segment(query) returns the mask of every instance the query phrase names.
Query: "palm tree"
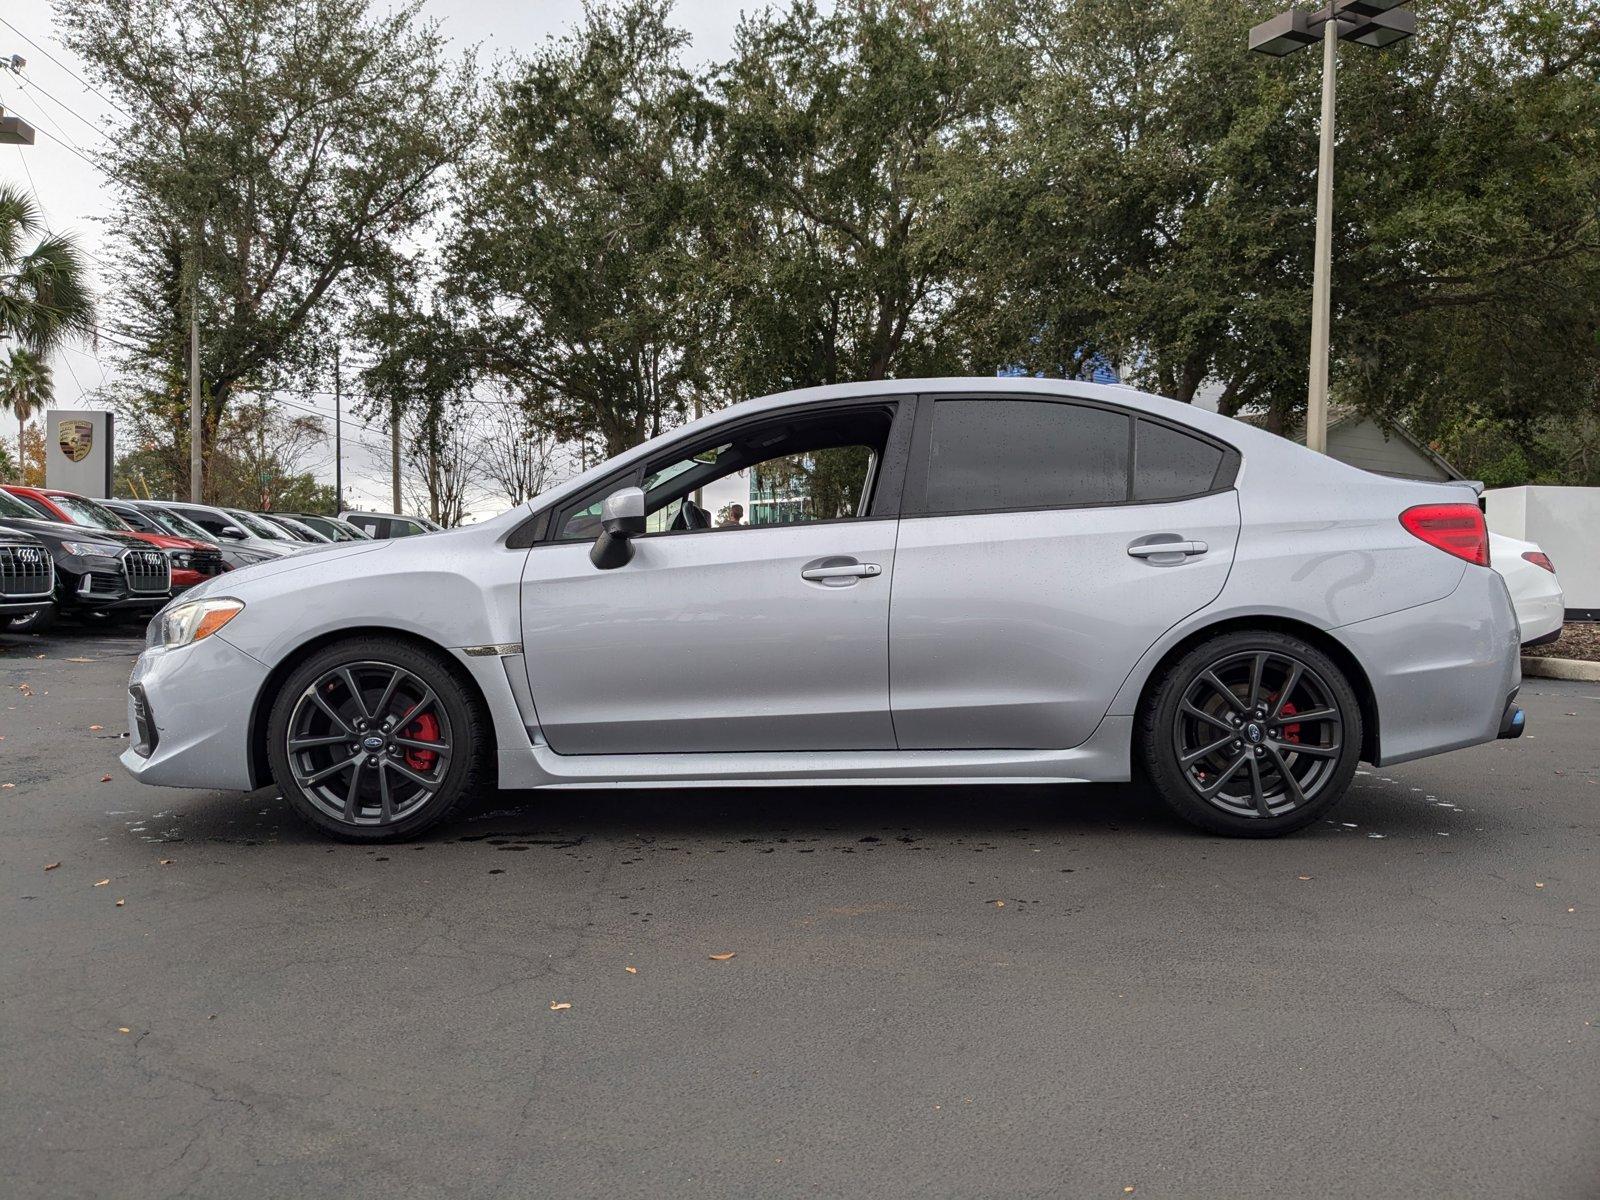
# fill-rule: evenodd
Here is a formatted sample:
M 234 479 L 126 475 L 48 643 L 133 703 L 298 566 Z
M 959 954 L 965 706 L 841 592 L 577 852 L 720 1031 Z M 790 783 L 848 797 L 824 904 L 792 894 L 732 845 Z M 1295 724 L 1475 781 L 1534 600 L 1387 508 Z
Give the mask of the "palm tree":
M 4 372 L 0 374 L 0 397 L 18 419 L 18 470 L 26 472 L 26 452 L 24 444 L 24 434 L 27 421 L 37 412 L 48 405 L 53 397 L 53 382 L 49 367 L 39 354 L 20 345 L 10 350 Z
M 37 407 L 49 401 L 50 383 L 46 358 L 69 339 L 93 337 L 95 317 L 83 260 L 72 237 L 50 233 L 36 204 L 20 189 L 0 183 L 0 344 L 14 343 L 5 377 L 5 394 L 22 427 Z M 24 246 L 43 230 L 44 235 L 28 251 Z

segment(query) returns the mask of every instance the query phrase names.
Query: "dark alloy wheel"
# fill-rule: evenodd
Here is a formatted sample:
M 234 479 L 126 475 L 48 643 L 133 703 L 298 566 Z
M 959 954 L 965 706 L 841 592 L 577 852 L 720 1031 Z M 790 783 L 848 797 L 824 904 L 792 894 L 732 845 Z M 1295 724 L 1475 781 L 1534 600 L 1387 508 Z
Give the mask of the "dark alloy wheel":
M 480 772 L 486 722 L 473 697 L 445 664 L 405 642 L 363 638 L 320 650 L 289 679 L 275 701 L 267 732 L 274 776 L 299 813 L 321 828 L 356 841 L 412 836 L 445 817 L 468 792 Z
M 1143 714 L 1141 732 L 1144 767 L 1167 801 L 1184 818 L 1214 831 L 1251 836 L 1271 835 L 1302 827 L 1341 798 L 1353 776 L 1362 740 L 1359 704 L 1339 667 L 1317 648 L 1284 634 L 1226 634 L 1193 649 L 1161 680 Z

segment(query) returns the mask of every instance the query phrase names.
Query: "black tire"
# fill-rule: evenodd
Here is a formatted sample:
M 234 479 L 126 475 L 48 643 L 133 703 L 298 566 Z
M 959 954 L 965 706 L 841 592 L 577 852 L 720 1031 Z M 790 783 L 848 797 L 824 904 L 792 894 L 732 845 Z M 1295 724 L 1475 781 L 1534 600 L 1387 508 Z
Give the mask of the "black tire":
M 1168 668 L 1149 694 L 1137 721 L 1135 763 L 1165 802 L 1183 820 L 1214 833 L 1243 837 L 1274 837 L 1303 828 L 1325 814 L 1343 798 L 1356 771 L 1363 742 L 1360 702 L 1341 668 L 1322 651 L 1300 639 L 1282 633 L 1241 631 L 1219 635 L 1196 645 Z
M 267 750 L 273 776 L 296 814 L 315 827 L 344 841 L 377 842 L 411 839 L 455 814 L 491 779 L 492 726 L 480 700 L 443 657 L 399 638 L 358 637 L 325 646 L 308 657 L 284 682 L 273 701 L 267 725 Z M 363 748 L 369 738 L 387 739 L 382 750 Z M 426 796 L 418 780 L 437 781 Z M 405 682 L 387 683 L 389 670 Z M 290 751 L 290 732 L 296 734 L 297 750 Z M 425 770 L 417 755 L 433 761 Z M 431 733 L 420 723 L 432 719 Z M 430 691 L 433 701 L 418 700 Z
M 8 631 L 16 634 L 44 632 L 54 625 L 58 616 L 57 606 L 52 602 L 30 614 L 10 619 Z

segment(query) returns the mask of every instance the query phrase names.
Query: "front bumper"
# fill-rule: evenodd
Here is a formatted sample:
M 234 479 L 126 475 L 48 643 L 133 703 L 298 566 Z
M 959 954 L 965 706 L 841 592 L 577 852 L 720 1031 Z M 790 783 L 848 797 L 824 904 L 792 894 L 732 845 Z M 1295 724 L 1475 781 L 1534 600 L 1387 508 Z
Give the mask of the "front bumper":
M 1520 687 L 1520 634 L 1516 614 L 1501 576 L 1487 569 L 1468 569 L 1456 591 L 1442 599 L 1331 631 L 1361 662 L 1373 690 L 1378 716 L 1378 765 L 1387 765 L 1498 739 L 1510 705 Z
M 128 707 L 130 746 L 121 756 L 121 764 L 139 781 L 164 786 L 249 790 L 252 786 L 249 759 L 250 724 L 256 698 L 269 673 L 266 666 L 215 634 L 186 647 L 149 649 L 139 656 L 131 676 Z

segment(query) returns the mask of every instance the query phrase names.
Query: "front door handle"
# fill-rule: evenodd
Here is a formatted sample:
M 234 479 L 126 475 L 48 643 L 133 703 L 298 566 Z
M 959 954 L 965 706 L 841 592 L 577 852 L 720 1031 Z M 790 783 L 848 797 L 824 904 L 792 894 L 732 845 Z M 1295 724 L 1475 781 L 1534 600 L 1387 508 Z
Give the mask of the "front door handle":
M 1150 558 L 1167 555 L 1197 556 L 1207 553 L 1209 548 L 1206 542 L 1195 540 L 1181 540 L 1157 541 L 1141 540 L 1126 547 L 1128 555 L 1138 558 Z
M 809 567 L 802 570 L 801 578 L 812 581 L 822 581 L 839 579 L 875 577 L 881 575 L 882 569 L 879 564 L 867 563 L 853 563 L 849 564 Z

